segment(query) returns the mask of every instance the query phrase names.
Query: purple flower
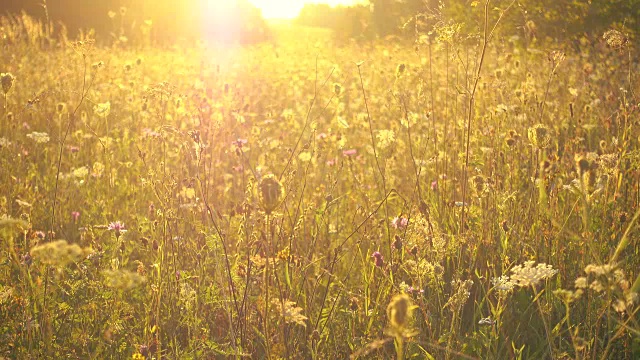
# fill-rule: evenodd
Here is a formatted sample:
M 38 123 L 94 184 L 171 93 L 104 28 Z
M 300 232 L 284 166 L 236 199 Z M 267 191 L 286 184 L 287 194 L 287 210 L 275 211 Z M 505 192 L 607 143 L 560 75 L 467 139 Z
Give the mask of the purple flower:
M 32 264 L 33 260 L 32 255 L 31 257 L 30 253 L 25 253 L 21 258 L 21 264 L 28 266 L 29 266 Z
M 110 223 L 107 228 L 109 230 L 115 231 L 115 234 L 118 239 L 121 235 L 123 233 L 127 231 L 125 228 L 125 224 L 119 221 L 115 221 Z
M 395 217 L 391 222 L 391 226 L 394 228 L 402 230 L 408 226 L 408 219 L 404 217 Z
M 380 267 L 382 267 L 384 264 L 383 256 L 380 252 L 376 251 L 372 254 L 372 258 L 374 258 L 374 262 L 375 266 Z

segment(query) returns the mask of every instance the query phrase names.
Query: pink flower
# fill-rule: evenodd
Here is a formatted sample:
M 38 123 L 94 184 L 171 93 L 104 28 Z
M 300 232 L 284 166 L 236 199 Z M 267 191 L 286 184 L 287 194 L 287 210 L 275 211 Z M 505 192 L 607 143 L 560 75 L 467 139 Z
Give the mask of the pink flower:
M 384 264 L 383 256 L 380 252 L 376 251 L 372 254 L 372 258 L 374 258 L 374 262 L 375 266 L 380 267 L 382 267 Z
M 357 150 L 355 149 L 351 149 L 347 150 L 343 150 L 343 155 L 346 156 L 353 156 L 357 154 Z
M 404 217 L 395 217 L 391 222 L 391 226 L 394 228 L 402 230 L 403 229 L 407 227 L 408 223 L 408 219 Z
M 72 217 L 74 223 L 77 223 L 80 216 L 80 212 L 76 211 L 74 211 L 71 213 Z
M 437 180 L 435 180 L 431 182 L 431 189 L 432 191 L 436 191 L 438 187 L 438 185 L 437 187 L 438 183 Z
M 232 142 L 232 145 L 236 146 L 238 148 L 242 148 L 246 143 L 247 145 L 248 141 L 247 139 L 243 139 L 239 138 Z
M 109 230 L 115 231 L 115 234 L 118 239 L 121 235 L 123 233 L 127 231 L 125 228 L 125 224 L 119 221 L 115 221 L 110 223 L 107 228 Z

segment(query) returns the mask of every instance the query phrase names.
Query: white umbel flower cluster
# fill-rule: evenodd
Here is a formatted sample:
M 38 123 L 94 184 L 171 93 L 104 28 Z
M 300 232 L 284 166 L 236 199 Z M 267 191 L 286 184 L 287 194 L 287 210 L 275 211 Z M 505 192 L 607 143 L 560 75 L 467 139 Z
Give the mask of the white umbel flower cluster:
M 522 265 L 517 265 L 511 269 L 512 274 L 510 280 L 516 285 L 522 287 L 535 286 L 541 281 L 545 280 L 553 276 L 558 272 L 552 265 L 548 265 L 544 263 L 540 263 L 536 265 L 535 261 L 527 261 Z

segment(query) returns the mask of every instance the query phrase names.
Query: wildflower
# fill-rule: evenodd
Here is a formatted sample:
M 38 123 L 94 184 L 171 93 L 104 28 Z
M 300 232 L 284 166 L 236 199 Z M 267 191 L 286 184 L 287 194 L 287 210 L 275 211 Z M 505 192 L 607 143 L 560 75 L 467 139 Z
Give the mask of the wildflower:
M 611 48 L 616 49 L 622 49 L 628 44 L 629 40 L 623 33 L 617 30 L 612 30 L 605 31 L 603 38 Z
M 496 323 L 497 322 L 489 317 L 485 317 L 487 318 L 481 318 L 478 322 L 479 325 L 488 326 L 495 325 Z
M 584 289 L 588 287 L 588 281 L 586 277 L 580 277 L 575 280 L 575 287 L 579 289 Z
M 266 214 L 270 214 L 280 203 L 282 199 L 284 191 L 282 185 L 274 175 L 270 174 L 262 178 L 258 186 L 259 190 L 259 195 L 260 201 Z
M 104 277 L 105 285 L 112 288 L 124 290 L 133 288 L 140 285 L 145 282 L 145 278 L 134 272 L 122 269 L 115 269 L 111 270 L 105 270 L 101 272 Z
M 391 222 L 391 226 L 396 229 L 401 229 L 399 230 L 405 229 L 408 225 L 408 219 L 404 217 L 398 217 L 396 216 Z
M 100 162 L 95 162 L 93 165 L 92 170 L 92 174 L 90 174 L 94 177 L 100 177 L 102 176 L 105 169 L 105 165 Z
M 32 265 L 33 259 L 30 253 L 26 253 L 21 256 L 21 264 L 28 266 Z
M 568 304 L 572 303 L 579 299 L 582 295 L 583 294 L 583 290 L 579 289 L 575 291 L 572 291 L 563 289 L 559 289 L 554 291 L 554 294 L 558 297 L 564 302 Z
M 382 267 L 384 264 L 383 256 L 380 252 L 376 251 L 370 256 L 374 259 L 374 263 L 376 267 Z
M 98 117 L 105 118 L 110 114 L 111 106 L 110 102 L 108 101 L 104 103 L 99 103 L 94 106 L 94 112 Z
M 72 172 L 73 176 L 77 178 L 84 178 L 89 174 L 89 170 L 87 166 L 82 166 L 82 167 L 74 169 Z
M 123 222 L 118 221 L 114 221 L 109 224 L 107 228 L 108 230 L 115 231 L 116 238 L 120 238 L 121 234 L 126 232 L 125 226 Z
M 306 152 L 301 152 L 298 157 L 299 160 L 303 162 L 307 162 L 311 160 L 312 158 L 312 154 L 309 152 L 304 151 Z
M 444 308 L 449 307 L 452 312 L 460 311 L 470 296 L 471 295 L 470 290 L 473 285 L 473 280 L 455 280 L 451 282 L 452 288 L 456 289 L 452 294 L 447 302 L 444 306 Z
M 424 293 L 424 289 L 419 289 L 412 287 L 414 286 L 409 286 L 406 291 L 410 294 L 422 294 Z
M 540 282 L 553 276 L 558 272 L 552 266 L 541 262 L 534 267 L 536 261 L 527 261 L 522 265 L 518 265 L 511 269 L 512 274 L 511 281 L 516 285 L 521 287 L 534 286 Z
M 403 245 L 402 238 L 401 240 L 400 236 L 396 235 L 394 238 L 394 243 L 393 241 L 392 245 L 396 250 L 401 250 Z
M 390 302 L 387 307 L 387 315 L 389 319 L 391 327 L 396 330 L 401 331 L 406 328 L 412 316 L 413 309 L 412 300 L 408 295 L 404 294 L 399 294 L 394 296 Z
M 6 95 L 13 86 L 15 79 L 15 77 L 10 73 L 0 73 L 0 81 L 4 94 Z
M 608 264 L 600 265 L 599 265 L 590 264 L 585 267 L 585 273 L 590 274 L 594 274 L 597 276 L 602 276 L 607 275 L 614 271 L 615 267 L 615 265 Z
M 78 261 L 86 257 L 92 251 L 87 248 L 82 248 L 76 244 L 70 244 L 65 240 L 58 240 L 35 246 L 31 249 L 30 253 L 33 258 L 37 259 L 46 264 L 63 267 L 70 263 Z
M 279 308 L 281 315 L 286 323 L 292 323 L 300 325 L 306 327 L 306 323 L 307 317 L 301 314 L 303 310 L 301 307 L 297 307 L 295 302 L 287 300 L 282 301 L 278 299 L 272 299 L 272 304 Z
M 432 181 L 430 187 L 432 191 L 437 191 L 438 187 L 438 182 L 439 181 L 436 180 Z
M 32 132 L 32 133 L 25 135 L 29 138 L 33 140 L 37 143 L 39 144 L 43 144 L 49 142 L 50 138 L 48 134 L 45 132 Z
M 247 141 L 249 140 L 245 139 L 238 138 L 232 142 L 232 145 L 238 147 L 236 148 L 240 149 L 249 142 Z
M 491 282 L 496 290 L 507 292 L 513 290 L 514 286 L 514 283 L 510 280 L 509 276 L 504 275 L 496 278 L 492 278 Z
M 377 136 L 379 142 L 379 146 L 384 149 L 389 147 L 393 145 L 394 144 L 396 139 L 394 130 L 381 130 L 377 133 L 376 137 Z
M 351 149 L 347 150 L 343 150 L 343 155 L 346 156 L 353 156 L 357 154 L 357 150 L 355 149 Z
M 77 223 L 80 216 L 80 212 L 76 211 L 74 211 L 71 213 L 72 217 L 74 223 Z

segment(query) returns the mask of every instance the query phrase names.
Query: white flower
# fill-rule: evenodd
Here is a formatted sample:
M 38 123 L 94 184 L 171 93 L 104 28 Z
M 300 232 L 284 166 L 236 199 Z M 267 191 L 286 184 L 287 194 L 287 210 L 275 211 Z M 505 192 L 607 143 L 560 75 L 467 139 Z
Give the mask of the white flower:
M 549 278 L 555 275 L 558 272 L 552 266 L 541 262 L 534 267 L 536 261 L 527 261 L 522 265 L 518 265 L 511 269 L 512 272 L 511 281 L 516 285 L 521 287 L 534 286 L 541 281 Z
M 32 133 L 25 135 L 29 138 L 30 138 L 36 142 L 36 143 L 41 144 L 49 142 L 50 138 L 48 134 L 45 132 L 32 132 Z

